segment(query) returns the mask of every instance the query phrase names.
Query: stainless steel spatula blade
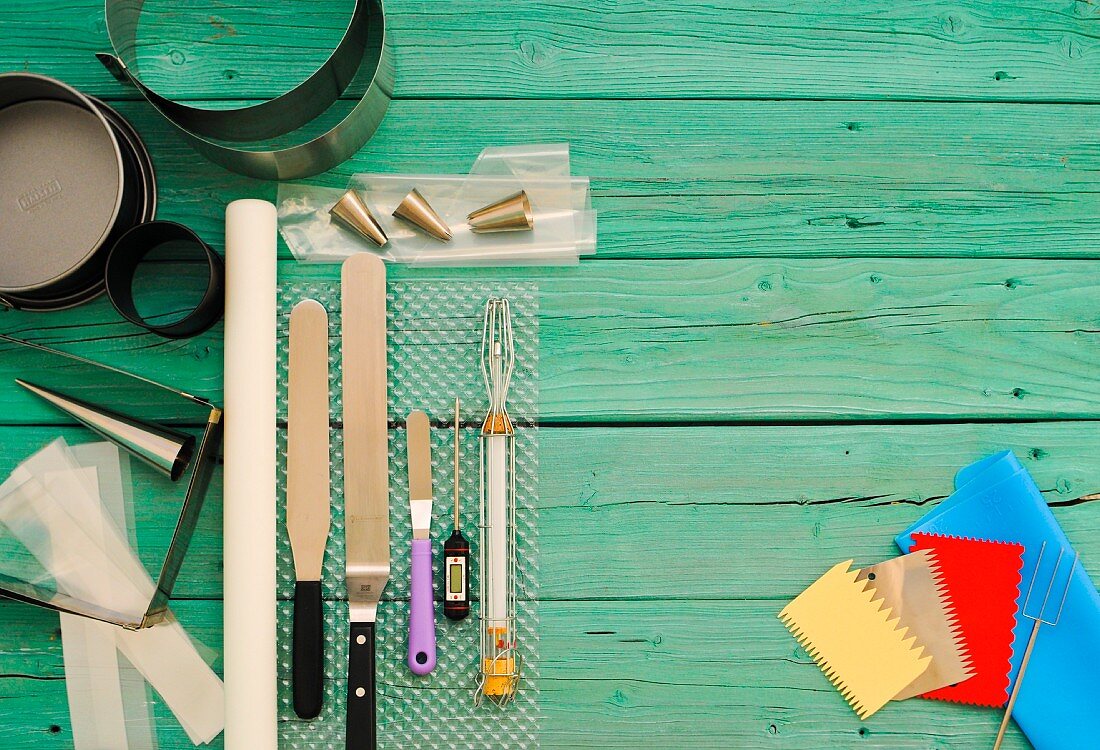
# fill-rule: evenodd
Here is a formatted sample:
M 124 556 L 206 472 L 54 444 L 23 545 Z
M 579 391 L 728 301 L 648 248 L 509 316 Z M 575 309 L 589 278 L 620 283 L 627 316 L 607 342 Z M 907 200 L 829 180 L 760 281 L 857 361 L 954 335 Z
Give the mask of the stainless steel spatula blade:
M 378 257 L 360 252 L 344 262 L 342 269 L 342 296 L 344 455 L 346 574 L 351 624 L 350 628 L 346 746 L 348 750 L 374 750 L 376 746 L 375 648 L 374 633 L 378 602 L 390 574 L 390 557 L 386 337 L 386 288 L 384 264 Z

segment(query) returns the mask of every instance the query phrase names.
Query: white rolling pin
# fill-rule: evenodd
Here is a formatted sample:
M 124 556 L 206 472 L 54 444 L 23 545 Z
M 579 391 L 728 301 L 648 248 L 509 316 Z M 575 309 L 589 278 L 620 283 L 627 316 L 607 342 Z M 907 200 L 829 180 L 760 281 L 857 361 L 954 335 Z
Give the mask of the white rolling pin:
M 224 622 L 225 750 L 277 750 L 276 559 L 276 293 L 277 211 L 272 203 L 251 199 L 234 201 L 227 206 L 225 239 L 226 273 L 224 357 Z

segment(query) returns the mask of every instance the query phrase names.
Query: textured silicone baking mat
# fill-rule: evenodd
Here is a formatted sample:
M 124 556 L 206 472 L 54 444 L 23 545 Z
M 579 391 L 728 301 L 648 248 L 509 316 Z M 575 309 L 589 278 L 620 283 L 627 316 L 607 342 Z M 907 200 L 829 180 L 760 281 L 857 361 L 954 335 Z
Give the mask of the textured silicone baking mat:
M 391 575 L 379 613 L 378 667 L 379 748 L 538 748 L 538 666 L 537 409 L 538 287 L 528 283 L 481 284 L 431 281 L 391 283 L 388 287 Z M 340 348 L 340 288 L 335 281 L 290 283 L 279 288 L 279 474 L 278 594 L 279 600 L 280 747 L 298 750 L 330 750 L 344 746 L 347 607 L 345 603 Z M 517 626 L 524 668 L 516 701 L 502 710 L 490 704 L 473 706 L 478 677 L 478 604 L 467 619 L 456 623 L 443 617 L 440 603 L 442 542 L 451 532 L 453 516 L 453 406 L 455 397 L 462 398 L 461 487 L 463 531 L 476 547 L 479 516 L 479 424 L 488 404 L 479 365 L 484 303 L 489 296 L 504 296 L 511 300 L 516 347 L 516 369 L 509 395 L 509 410 L 518 424 L 516 437 L 518 584 Z M 328 310 L 331 408 L 332 520 L 321 581 L 325 599 L 325 703 L 321 715 L 313 721 L 301 721 L 293 712 L 291 696 L 291 598 L 294 586 L 293 564 L 285 526 L 287 336 L 290 308 L 306 298 L 317 300 Z M 409 565 L 411 543 L 404 419 L 412 409 L 423 409 L 431 417 L 434 496 L 432 535 L 437 597 L 437 666 L 429 676 L 414 676 L 406 666 Z M 471 591 L 478 590 L 477 549 L 473 552 Z

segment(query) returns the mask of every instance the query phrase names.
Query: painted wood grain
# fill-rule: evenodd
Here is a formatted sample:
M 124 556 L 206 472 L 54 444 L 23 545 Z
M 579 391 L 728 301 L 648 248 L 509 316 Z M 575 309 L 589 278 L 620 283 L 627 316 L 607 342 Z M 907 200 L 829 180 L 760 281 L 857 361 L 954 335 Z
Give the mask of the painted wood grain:
M 342 187 L 353 172 L 466 172 L 484 146 L 539 141 L 570 141 L 574 172 L 592 177 L 594 207 L 599 211 L 599 259 L 630 258 L 915 256 L 1100 258 L 1100 153 L 1091 112 L 1088 107 L 1027 105 L 761 102 L 675 102 L 403 101 L 394 103 L 377 136 L 350 162 L 312 182 Z M 197 157 L 147 105 L 129 101 L 120 107 L 145 136 L 157 167 L 161 217 L 185 222 L 220 250 L 226 202 L 239 197 L 276 198 L 276 186 L 233 175 Z
M 1100 415 L 1097 297 L 1100 281 L 1096 261 L 880 260 L 702 260 L 694 263 L 609 261 L 569 268 L 390 270 L 396 294 L 403 279 L 482 279 L 488 295 L 496 278 L 537 280 L 540 291 L 540 418 L 544 423 L 840 420 L 1079 419 Z M 139 333 L 102 302 L 47 317 L 32 313 L 6 313 L 3 330 L 45 343 L 57 345 L 218 400 L 221 386 L 221 327 L 195 339 L 174 343 Z M 0 359 L 0 400 L 13 423 L 56 421 L 59 416 L 20 391 L 10 378 L 20 376 L 20 359 Z M 335 283 L 339 266 L 281 263 L 282 281 L 317 279 Z M 476 348 L 479 335 L 467 319 L 433 322 Z
M 1097 101 L 1100 85 L 1093 74 L 1100 52 L 1094 27 L 1100 13 L 1086 0 L 1042 3 L 929 0 L 901 5 L 883 0 L 737 3 L 733 0 L 628 0 L 503 3 L 394 0 L 385 6 L 397 53 L 398 95 L 408 97 L 640 98 L 987 99 L 1018 101 Z M 351 2 L 277 4 L 204 2 L 183 4 L 151 0 L 142 27 L 142 67 L 153 81 L 183 97 L 268 96 L 305 77 L 334 44 Z M 29 0 L 20 0 L 4 8 L 9 43 L 0 48 L 0 68 L 31 68 L 67 79 L 94 92 L 119 96 L 121 91 L 90 57 L 107 47 L 100 2 L 65 0 L 47 12 Z
M 1100 494 L 1100 431 L 1094 421 L 1040 424 L 873 425 L 663 428 L 547 428 L 540 430 L 539 484 L 540 596 L 543 600 L 730 599 L 788 600 L 836 561 L 852 558 L 866 565 L 898 554 L 892 538 L 951 492 L 953 474 L 963 465 L 998 450 L 1013 449 L 1029 469 L 1092 575 L 1100 578 L 1100 499 L 1078 501 L 1079 497 Z M 221 597 L 221 508 L 218 472 L 175 591 L 178 599 Z M 153 491 L 162 485 L 139 473 L 135 504 L 145 562 L 149 564 L 174 527 L 176 509 Z M 0 446 L 0 466 L 4 471 L 57 434 L 50 428 L 6 428 Z M 74 429 L 62 432 L 70 440 L 90 438 Z M 644 562 L 661 560 L 659 576 Z
M 824 746 L 917 750 L 986 747 L 1000 717 L 996 711 L 918 700 L 890 704 L 868 722 L 861 722 L 776 618 L 778 603 L 749 601 L 541 602 L 540 607 L 539 705 L 542 713 L 540 741 L 543 748 L 676 748 L 687 742 L 702 748 L 804 748 Z M 2 601 L 0 609 L 11 642 L 21 647 L 0 649 L 0 702 L 20 721 L 0 723 L 0 741 L 11 750 L 71 747 L 56 615 L 19 604 Z M 174 608 L 181 621 L 201 643 L 216 644 L 220 638 L 221 602 L 181 602 Z M 156 704 L 160 747 L 169 750 L 191 746 L 160 701 Z M 470 700 L 469 692 L 422 687 L 439 703 Z M 401 671 L 389 689 L 414 690 L 424 682 Z M 1005 748 L 1030 747 L 1013 726 Z M 395 715 L 396 731 L 412 731 Z M 327 678 L 339 687 L 343 679 L 330 672 Z M 430 726 L 425 732 L 446 732 L 444 727 Z M 318 742 L 310 750 L 332 750 Z M 296 721 L 287 711 L 284 721 Z M 211 747 L 222 748 L 220 737 Z
M 999 448 L 1012 448 L 1026 462 L 1094 578 L 1100 575 L 1100 501 L 1077 499 L 1100 490 L 1096 300 L 1100 238 L 1100 148 L 1090 103 L 1100 100 L 1098 6 L 1085 0 L 1041 4 L 962 2 L 739 3 L 723 0 L 486 3 L 395 0 L 386 4 L 397 53 L 398 97 L 375 139 L 356 158 L 315 182 L 339 186 L 358 171 L 464 172 L 484 145 L 569 140 L 575 173 L 591 175 L 600 222 L 599 256 L 578 269 L 392 272 L 397 280 L 536 278 L 542 288 L 541 577 L 543 736 L 547 748 L 987 748 L 997 713 L 911 700 L 861 724 L 773 616 L 779 605 L 839 558 L 870 562 L 893 555 L 892 536 L 949 492 L 951 476 L 962 464 Z M 301 4 L 148 1 L 140 64 L 150 80 L 214 108 L 273 93 L 302 78 L 337 38 L 349 1 Z M 150 144 L 160 181 L 161 217 L 185 221 L 220 248 L 224 203 L 239 197 L 275 198 L 274 186 L 229 174 L 196 157 L 131 91 L 114 82 L 90 55 L 107 47 L 100 1 L 68 0 L 49 6 L 18 0 L 1 10 L 0 68 L 49 73 L 118 103 Z M 0 601 L 0 747 L 71 748 L 55 615 Z M 168 342 L 137 333 L 100 303 L 50 316 L 4 313 L 0 329 L 67 345 L 143 374 L 220 398 L 221 328 L 193 341 Z M 182 574 L 176 610 L 201 640 L 216 647 L 220 639 L 221 506 L 218 475 Z M 0 466 L 30 452 L 59 430 L 57 417 L 0 387 L 0 425 L 0 444 Z M 173 524 L 173 508 L 139 473 L 137 510 L 147 564 Z M 191 747 L 162 705 L 157 707 L 162 749 Z M 283 263 L 282 279 L 336 278 L 337 270 Z M 0 380 L 6 381 L 14 362 L 0 354 Z M 662 577 L 638 562 L 662 559 Z M 1028 747 L 1014 728 L 1007 746 Z M 469 696 L 439 693 L 441 704 Z

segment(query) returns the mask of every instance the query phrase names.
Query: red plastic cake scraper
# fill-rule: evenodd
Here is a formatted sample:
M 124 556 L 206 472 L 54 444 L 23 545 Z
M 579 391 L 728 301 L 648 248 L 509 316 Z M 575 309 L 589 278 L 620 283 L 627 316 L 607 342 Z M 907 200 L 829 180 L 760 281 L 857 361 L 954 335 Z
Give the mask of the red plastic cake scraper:
M 957 624 L 962 632 L 974 672 L 973 676 L 959 683 L 926 693 L 921 697 L 992 707 L 1002 707 L 1008 699 L 1009 668 L 1021 577 L 1023 545 L 921 533 L 913 533 L 914 545 L 910 551 L 929 549 L 934 552 L 955 611 Z

